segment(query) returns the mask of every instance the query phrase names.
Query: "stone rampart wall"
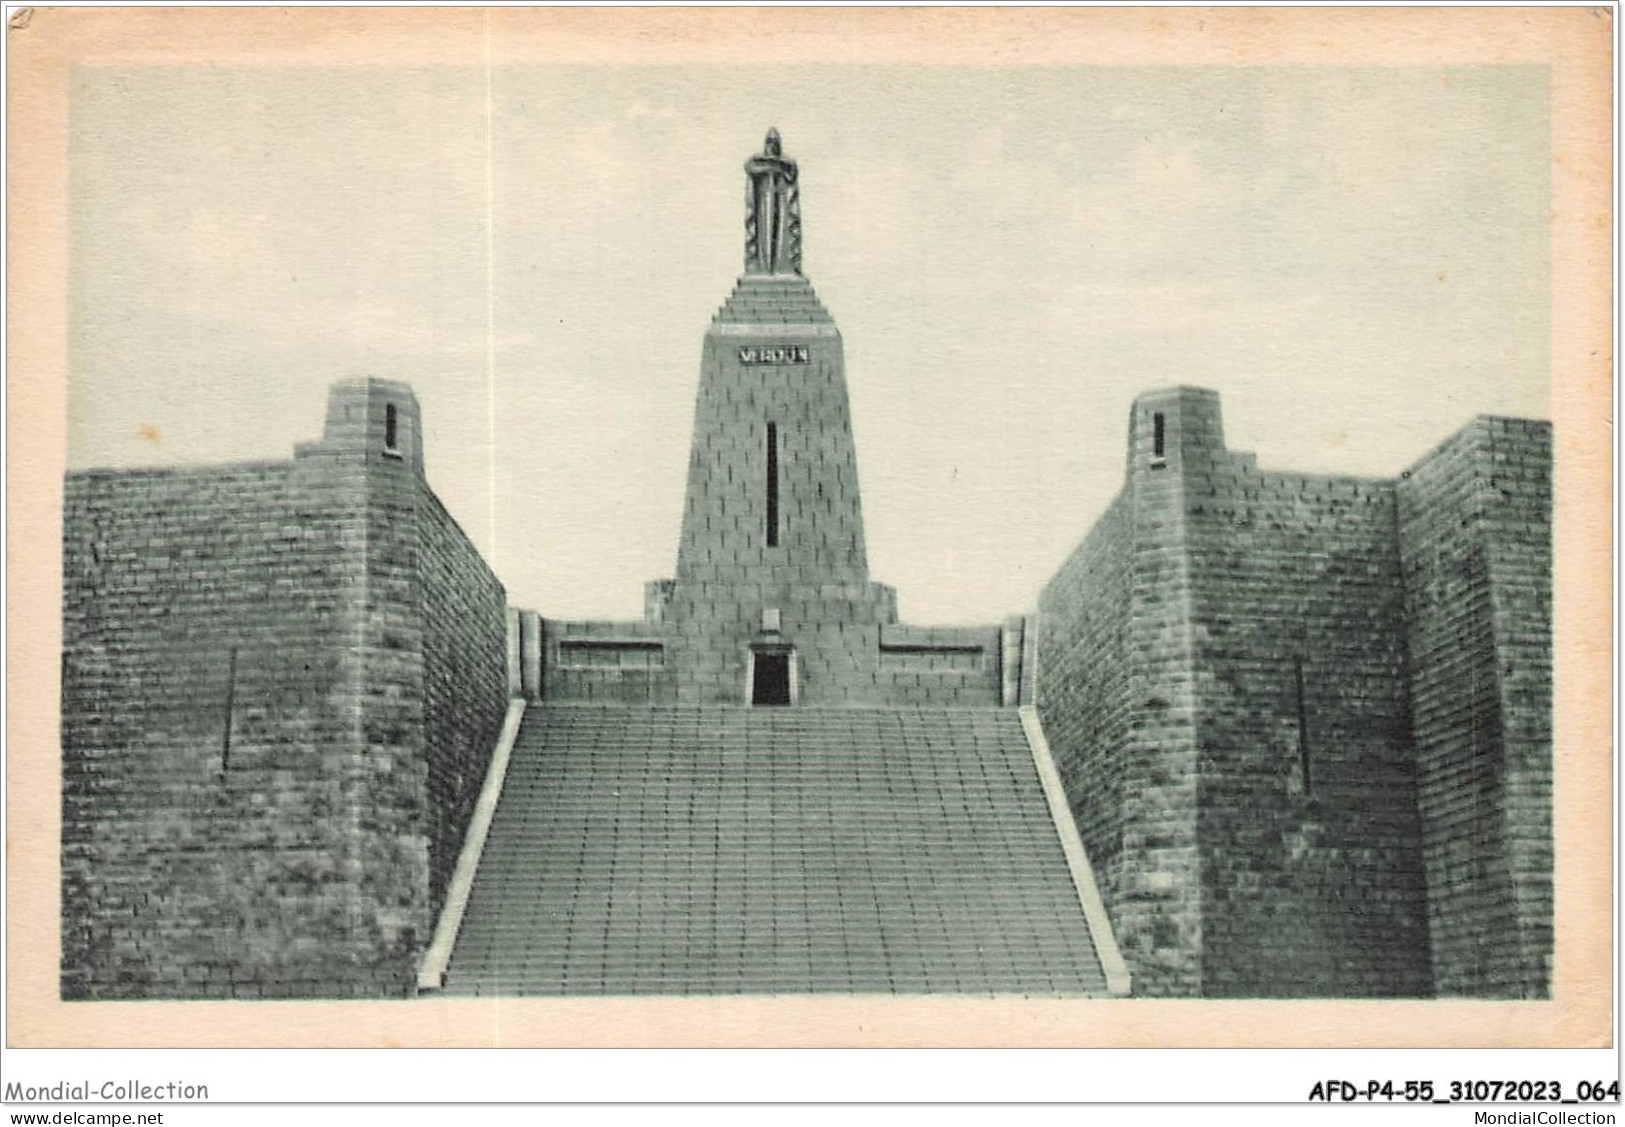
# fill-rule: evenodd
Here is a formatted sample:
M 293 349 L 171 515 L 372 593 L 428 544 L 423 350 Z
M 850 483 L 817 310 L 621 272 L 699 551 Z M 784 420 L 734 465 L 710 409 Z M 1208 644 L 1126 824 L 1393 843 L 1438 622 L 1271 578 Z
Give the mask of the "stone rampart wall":
M 506 614 L 503 590 L 422 479 L 417 407 L 405 385 L 371 379 L 337 385 L 323 442 L 303 445 L 294 461 L 175 470 L 90 471 L 70 474 L 65 486 L 62 737 L 62 994 L 67 998 L 379 996 L 408 994 L 506 705 Z M 398 444 L 383 447 L 386 410 Z
M 1550 438 L 1545 424 L 1482 419 L 1445 443 L 1399 482 L 1259 470 L 1255 457 L 1226 450 L 1216 394 L 1181 387 L 1140 397 L 1131 415 L 1126 487 L 1046 588 L 1040 601 L 1038 707 L 1139 994 L 1234 996 L 1371 996 L 1452 993 L 1540 996 L 1546 990 L 1551 940 Z
M 424 749 L 428 775 L 428 811 L 431 822 L 431 912 L 437 913 L 462 843 L 463 832 L 483 782 L 505 713 L 508 698 L 506 656 L 506 593 L 501 583 L 432 491 L 425 486 L 419 490 L 417 509 L 418 550 L 416 579 L 423 624 L 423 673 Z
M 365 790 L 358 734 L 365 680 L 364 658 L 354 647 L 363 604 L 366 489 L 362 467 L 281 463 L 180 471 L 93 472 L 69 475 L 65 500 L 63 706 L 62 991 L 68 998 L 209 997 L 365 992 L 390 976 L 356 878 L 355 802 Z
M 1202 755 L 1199 834 L 1203 859 L 1203 994 L 1210 996 L 1420 996 L 1431 990 L 1415 767 L 1411 742 L 1404 607 L 1392 482 L 1260 471 L 1245 458 L 1220 457 L 1186 468 L 1199 695 L 1198 731 Z
M 1129 648 L 1132 541 L 1128 493 L 1121 493 L 1045 588 L 1040 598 L 1038 622 L 1041 665 L 1036 704 L 1081 836 L 1108 909 L 1122 912 L 1125 822 L 1125 781 L 1132 712 Z M 1144 832 L 1136 832 L 1135 843 L 1144 842 Z
M 1483 417 L 1423 458 L 1398 485 L 1410 630 L 1411 674 L 1436 989 L 1443 994 L 1538 998 L 1548 992 L 1552 937 L 1551 834 L 1551 452 L 1549 424 Z

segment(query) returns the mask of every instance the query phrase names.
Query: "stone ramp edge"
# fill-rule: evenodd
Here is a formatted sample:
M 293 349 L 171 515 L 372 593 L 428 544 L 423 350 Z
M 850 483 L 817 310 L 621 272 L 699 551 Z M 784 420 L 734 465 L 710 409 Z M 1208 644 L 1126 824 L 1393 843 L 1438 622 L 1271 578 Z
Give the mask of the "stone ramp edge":
M 470 820 L 430 946 L 426 952 L 417 977 L 418 994 L 437 992 L 443 988 L 446 972 L 466 911 L 474 879 L 478 870 L 495 811 L 499 802 L 509 763 L 528 703 L 523 697 L 511 698 L 485 780 Z
M 1131 976 L 1116 939 L 1088 857 L 1077 828 L 1035 706 L 1023 705 L 1018 710 L 1021 722 L 1079 899 L 1110 996 L 1127 997 L 1131 990 Z

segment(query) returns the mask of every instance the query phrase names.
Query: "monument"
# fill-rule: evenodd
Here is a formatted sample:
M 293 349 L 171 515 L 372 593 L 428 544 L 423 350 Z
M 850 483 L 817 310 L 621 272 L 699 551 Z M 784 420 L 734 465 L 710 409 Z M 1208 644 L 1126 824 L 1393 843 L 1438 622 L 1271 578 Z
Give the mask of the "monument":
M 745 269 L 747 274 L 799 274 L 801 270 L 801 242 L 799 196 L 796 162 L 783 156 L 781 138 L 776 129 L 770 129 L 765 139 L 763 152 L 747 161 Z
M 1024 622 L 935 629 L 897 624 L 895 592 L 870 578 L 840 333 L 801 270 L 798 170 L 774 130 L 746 167 L 745 271 L 705 333 L 675 577 L 648 584 L 642 622 L 565 622 L 520 613 L 520 689 L 531 698 L 484 847 L 466 868 L 467 914 L 447 917 L 422 985 L 462 994 L 825 992 L 1115 994 L 1130 988 L 1055 771 L 1019 707 Z
M 281 462 L 69 473 L 64 494 L 61 994 L 70 999 L 793 993 L 1217 996 L 1546 996 L 1551 960 L 1551 432 L 1541 421 L 1478 418 L 1391 481 L 1278 471 L 1226 446 L 1217 393 L 1189 386 L 1145 391 L 1130 409 L 1125 486 L 1040 594 L 1039 614 L 956 628 L 898 623 L 894 591 L 870 576 L 840 332 L 802 271 L 801 174 L 775 130 L 745 166 L 744 270 L 704 334 L 675 572 L 647 585 L 642 619 L 568 622 L 509 605 L 506 589 L 429 487 L 416 396 L 400 382 L 362 377 L 334 384 L 322 437 Z

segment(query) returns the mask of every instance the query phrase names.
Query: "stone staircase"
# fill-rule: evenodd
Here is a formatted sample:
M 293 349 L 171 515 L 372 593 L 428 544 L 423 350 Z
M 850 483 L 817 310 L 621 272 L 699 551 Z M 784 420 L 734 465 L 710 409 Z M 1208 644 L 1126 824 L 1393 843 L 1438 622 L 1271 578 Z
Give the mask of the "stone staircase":
M 460 995 L 873 993 L 890 994 L 1105 995 L 1105 977 L 1018 713 L 1015 709 L 620 707 L 531 704 L 525 714 L 445 976 L 444 991 Z

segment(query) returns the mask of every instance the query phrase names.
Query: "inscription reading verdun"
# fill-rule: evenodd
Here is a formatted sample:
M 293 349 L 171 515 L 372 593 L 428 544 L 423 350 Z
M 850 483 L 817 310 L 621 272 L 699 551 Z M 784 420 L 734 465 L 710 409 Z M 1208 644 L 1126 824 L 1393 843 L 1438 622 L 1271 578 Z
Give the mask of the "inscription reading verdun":
M 746 365 L 761 364 L 804 364 L 810 362 L 810 351 L 807 346 L 795 345 L 766 347 L 756 346 L 742 347 L 738 349 L 739 362 Z

